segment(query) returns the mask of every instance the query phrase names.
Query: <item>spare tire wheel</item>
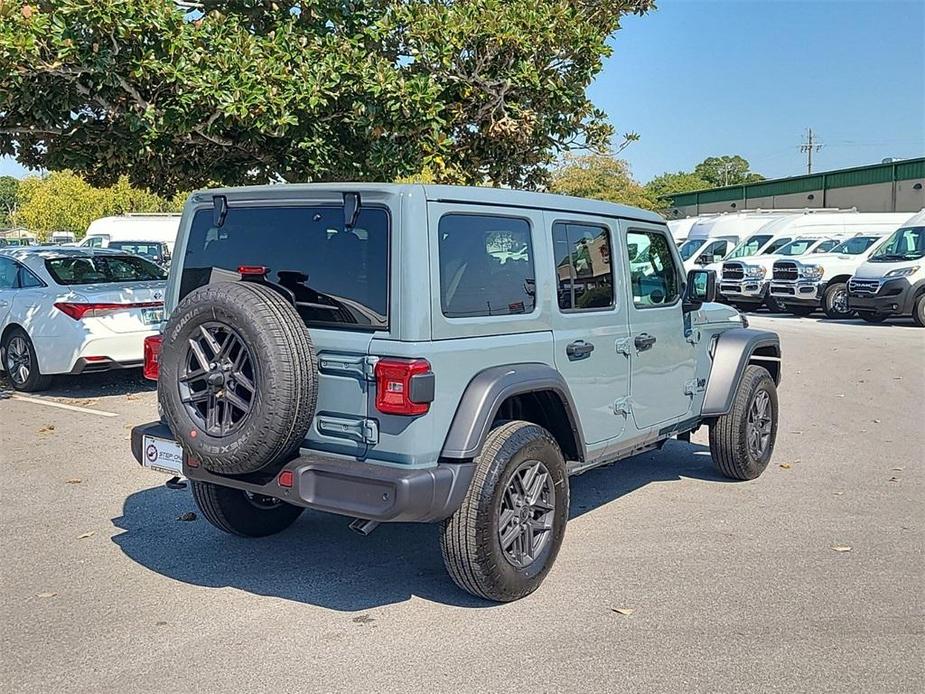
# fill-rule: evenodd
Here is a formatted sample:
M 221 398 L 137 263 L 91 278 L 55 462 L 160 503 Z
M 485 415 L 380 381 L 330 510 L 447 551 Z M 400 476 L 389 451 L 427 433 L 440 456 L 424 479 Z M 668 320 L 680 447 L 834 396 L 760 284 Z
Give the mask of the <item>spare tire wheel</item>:
M 252 473 L 284 462 L 298 449 L 313 421 L 317 392 L 317 365 L 314 349 L 306 326 L 291 303 L 271 288 L 251 281 L 213 283 L 190 292 L 173 311 L 166 326 L 159 362 L 158 397 L 164 416 L 186 453 L 213 473 L 234 475 Z

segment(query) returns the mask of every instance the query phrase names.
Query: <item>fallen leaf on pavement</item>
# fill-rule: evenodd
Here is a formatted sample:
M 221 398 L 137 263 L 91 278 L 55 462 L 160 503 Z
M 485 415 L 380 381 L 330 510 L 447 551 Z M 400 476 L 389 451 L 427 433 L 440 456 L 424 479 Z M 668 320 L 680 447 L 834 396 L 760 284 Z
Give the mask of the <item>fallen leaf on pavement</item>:
M 842 491 L 838 491 L 833 493 L 834 495 L 839 496 L 844 495 L 844 492 Z
M 611 608 L 612 611 L 621 615 L 628 616 L 635 612 L 635 608 Z
M 56 596 L 58 594 L 55 592 L 41 592 L 43 593 L 38 593 L 37 592 L 36 597 L 41 598 L 51 598 Z
M 853 549 L 849 546 L 832 546 L 832 548 L 831 549 L 837 552 L 848 552 L 852 550 Z
M 47 425 L 43 427 L 38 430 L 38 433 L 47 433 L 51 432 L 55 430 L 55 425 L 51 424 L 52 425 Z
M 194 521 L 198 518 L 194 512 L 187 512 L 179 516 L 178 516 L 176 520 L 181 521 Z
M 873 423 L 878 423 L 878 424 L 882 421 L 879 419 L 872 419 Z
M 890 469 L 893 471 L 903 471 L 904 469 L 904 467 L 895 467 Z
M 77 539 L 85 539 L 91 537 L 95 535 L 95 531 L 89 531 L 79 535 Z
M 157 621 L 156 624 L 156 626 L 165 626 L 169 623 L 166 621 Z
M 376 620 L 367 614 L 363 614 L 353 618 L 352 621 L 358 624 L 368 624 Z
M 895 477 L 897 476 L 893 476 L 887 481 L 894 482 L 899 482 L 900 480 L 900 478 Z
M 778 466 L 784 469 L 789 469 L 793 466 L 791 464 L 787 463 L 782 463 Z
M 74 478 L 66 480 L 66 484 L 79 484 L 83 481 L 82 480 L 78 478 Z

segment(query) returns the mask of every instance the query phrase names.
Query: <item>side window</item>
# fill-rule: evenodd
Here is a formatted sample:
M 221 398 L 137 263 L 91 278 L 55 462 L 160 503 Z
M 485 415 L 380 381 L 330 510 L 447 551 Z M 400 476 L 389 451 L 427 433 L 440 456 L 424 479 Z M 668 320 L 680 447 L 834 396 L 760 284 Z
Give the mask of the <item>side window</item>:
M 444 215 L 439 221 L 439 258 L 442 313 L 449 318 L 532 313 L 535 306 L 535 272 L 530 226 L 526 219 L 461 213 Z
M 31 288 L 44 286 L 42 282 L 30 271 L 25 266 L 20 266 L 18 270 L 18 288 Z
M 711 257 L 715 260 L 720 260 L 725 256 L 728 250 L 729 242 L 725 240 L 720 240 L 714 242 L 707 246 L 707 247 L 701 255 L 707 257 Z
M 666 235 L 655 231 L 630 230 L 627 234 L 627 248 L 633 300 L 636 308 L 646 308 L 672 304 L 680 297 L 680 277 L 670 250 L 670 241 Z
M 12 289 L 16 287 L 17 283 L 18 268 L 15 262 L 8 258 L 0 258 L 0 290 L 8 289 Z
M 555 222 L 552 228 L 553 247 L 556 264 L 558 304 L 562 311 L 605 308 L 614 306 L 613 271 L 611 261 L 611 245 L 609 231 L 603 227 L 567 222 Z
M 768 246 L 761 254 L 772 254 L 774 253 L 792 240 L 793 239 L 787 238 L 781 238 L 771 242 Z
M 825 253 L 829 251 L 840 243 L 836 240 L 828 240 L 821 243 L 812 253 Z

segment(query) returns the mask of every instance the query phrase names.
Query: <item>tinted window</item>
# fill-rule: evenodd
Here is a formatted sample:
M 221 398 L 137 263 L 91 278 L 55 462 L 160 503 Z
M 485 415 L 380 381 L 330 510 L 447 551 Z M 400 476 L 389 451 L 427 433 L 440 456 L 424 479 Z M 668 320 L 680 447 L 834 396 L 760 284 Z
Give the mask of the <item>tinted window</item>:
M 603 308 L 614 306 L 614 298 L 610 235 L 606 228 L 574 223 L 554 223 L 552 231 L 557 277 L 558 303 L 561 310 Z
M 73 256 L 49 259 L 45 261 L 46 268 L 56 282 L 62 285 L 91 284 L 159 280 L 165 278 L 166 274 L 161 268 L 147 260 L 136 256 L 107 256 Z
M 40 280 L 29 270 L 25 266 L 20 266 L 18 272 L 18 288 L 26 288 L 41 287 L 45 284 Z
M 490 316 L 531 313 L 535 305 L 535 273 L 529 222 L 523 219 L 483 215 L 449 214 L 442 217 L 439 224 L 439 256 L 442 312 L 447 317 Z
M 715 260 L 719 260 L 724 257 L 728 248 L 732 244 L 727 240 L 720 240 L 711 243 L 700 255 L 700 258 L 707 259 L 711 257 Z
M 674 259 L 671 254 L 668 237 L 660 233 L 635 230 L 627 232 L 627 244 L 632 293 L 635 306 L 645 308 L 675 303 L 680 295 L 680 279 Z
M 348 326 L 359 329 L 386 329 L 388 325 L 389 214 L 382 207 L 362 206 L 354 228 L 345 230 L 343 206 L 234 207 L 230 206 L 224 223 L 220 228 L 212 227 L 212 209 L 198 211 L 191 226 L 181 280 L 180 297 L 210 282 L 240 280 L 240 266 L 266 267 L 266 278 L 291 292 L 298 311 L 307 325 Z
M 806 253 L 809 249 L 811 247 L 818 242 L 818 239 L 796 239 L 784 245 L 777 250 L 777 253 L 781 255 L 792 256 L 798 256 Z M 767 253 L 772 251 L 766 251 Z
M 871 262 L 894 262 L 904 260 L 913 260 L 925 256 L 925 227 L 915 227 L 901 228 L 892 234 L 885 243 L 880 246 L 871 256 Z
M 679 248 L 680 255 L 683 261 L 690 259 L 701 246 L 705 243 L 705 239 L 689 239 L 682 244 Z
M 159 243 L 127 242 L 110 242 L 108 248 L 132 253 L 146 257 L 155 261 L 161 261 L 163 254 L 163 245 Z
M 836 240 L 826 240 L 819 244 L 811 253 L 825 253 L 830 251 L 837 246 L 839 242 Z
M 8 258 L 0 257 L 0 289 L 11 289 L 15 287 L 17 282 L 18 269 L 15 262 Z

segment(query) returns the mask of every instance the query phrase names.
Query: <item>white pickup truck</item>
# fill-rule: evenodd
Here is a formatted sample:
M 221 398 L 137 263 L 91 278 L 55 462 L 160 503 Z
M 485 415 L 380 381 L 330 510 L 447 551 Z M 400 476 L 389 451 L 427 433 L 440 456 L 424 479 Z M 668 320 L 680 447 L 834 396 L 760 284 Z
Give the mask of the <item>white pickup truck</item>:
M 791 314 L 806 316 L 821 308 L 830 319 L 848 318 L 853 314 L 848 305 L 847 282 L 857 269 L 874 251 L 885 236 L 881 234 L 864 234 L 847 239 L 827 253 L 821 253 L 806 257 L 790 259 L 779 259 L 774 262 L 769 291 L 769 296 Z

